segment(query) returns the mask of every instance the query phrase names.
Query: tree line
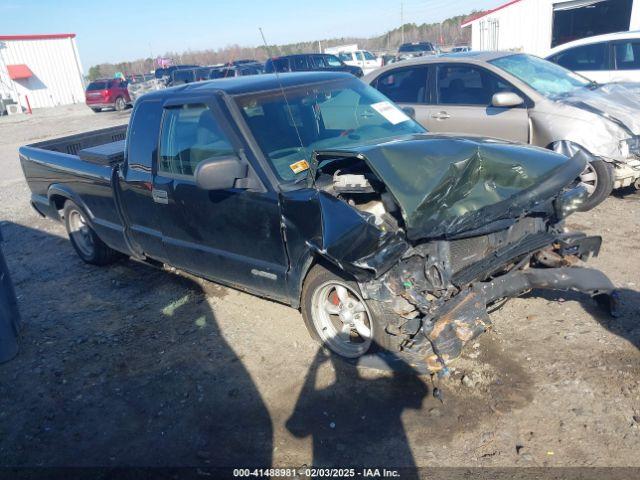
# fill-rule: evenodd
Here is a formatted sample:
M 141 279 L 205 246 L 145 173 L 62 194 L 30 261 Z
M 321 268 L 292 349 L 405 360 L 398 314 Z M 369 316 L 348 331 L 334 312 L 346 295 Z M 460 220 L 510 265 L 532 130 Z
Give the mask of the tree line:
M 449 18 L 440 23 L 419 24 L 409 23 L 389 31 L 382 35 L 370 38 L 346 37 L 278 45 L 250 47 L 237 45 L 230 45 L 223 48 L 198 50 L 189 50 L 182 52 L 168 52 L 162 57 L 172 59 L 175 64 L 211 65 L 229 62 L 239 59 L 254 59 L 263 61 L 270 57 L 300 53 L 317 52 L 321 49 L 334 46 L 357 43 L 360 48 L 376 52 L 396 52 L 404 37 L 404 42 L 425 41 L 445 45 L 465 45 L 470 43 L 471 28 L 460 28 L 463 22 L 470 15 L 462 15 Z M 111 77 L 118 71 L 127 75 L 148 73 L 156 68 L 155 59 L 144 58 L 127 62 L 98 64 L 90 67 L 88 74 L 89 80 Z M 472 16 L 479 12 L 472 12 Z

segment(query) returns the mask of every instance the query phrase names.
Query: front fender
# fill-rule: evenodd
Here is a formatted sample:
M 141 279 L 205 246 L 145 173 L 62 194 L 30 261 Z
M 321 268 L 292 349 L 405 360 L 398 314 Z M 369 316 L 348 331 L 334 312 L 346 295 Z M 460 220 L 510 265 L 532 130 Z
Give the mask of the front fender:
M 602 160 L 610 163 L 614 163 L 612 159 L 605 157 L 600 157 L 592 153 L 586 148 L 579 144 L 570 140 L 559 140 L 561 141 L 556 141 L 547 146 L 547 148 L 570 158 L 576 154 L 581 153 L 586 156 L 588 163 L 597 160 Z

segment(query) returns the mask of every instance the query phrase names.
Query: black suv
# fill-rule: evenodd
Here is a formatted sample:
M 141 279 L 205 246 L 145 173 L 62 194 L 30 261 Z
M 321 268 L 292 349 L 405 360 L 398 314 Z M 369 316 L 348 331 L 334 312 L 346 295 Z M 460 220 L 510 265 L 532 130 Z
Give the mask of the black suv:
M 352 74 L 359 78 L 363 76 L 363 72 L 360 67 L 347 65 L 340 60 L 337 56 L 329 54 L 296 54 L 268 59 L 265 64 L 265 73 L 284 72 L 307 71 L 324 71 L 347 72 Z

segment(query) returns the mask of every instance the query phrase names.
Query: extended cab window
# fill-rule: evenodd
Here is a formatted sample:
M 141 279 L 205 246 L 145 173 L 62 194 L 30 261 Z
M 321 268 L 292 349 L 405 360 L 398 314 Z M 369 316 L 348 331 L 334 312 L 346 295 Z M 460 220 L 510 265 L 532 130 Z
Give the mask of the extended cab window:
M 186 105 L 175 108 L 166 108 L 163 117 L 158 171 L 170 175 L 193 175 L 198 164 L 205 160 L 219 156 L 234 154 L 234 150 L 231 143 L 221 130 L 210 109 L 206 105 L 200 104 L 196 105 Z
M 420 66 L 416 67 L 394 70 L 379 77 L 377 81 L 377 89 L 386 96 L 395 102 L 402 103 L 425 103 L 426 99 L 425 94 L 427 82 L 427 78 L 428 66 Z

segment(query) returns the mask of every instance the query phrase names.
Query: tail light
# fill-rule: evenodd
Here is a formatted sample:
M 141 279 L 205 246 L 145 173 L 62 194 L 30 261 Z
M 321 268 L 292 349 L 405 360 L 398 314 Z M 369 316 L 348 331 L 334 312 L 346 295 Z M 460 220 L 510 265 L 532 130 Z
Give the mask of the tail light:
M 102 94 L 104 98 L 108 98 L 109 96 L 109 90 L 104 90 L 103 89 Z

